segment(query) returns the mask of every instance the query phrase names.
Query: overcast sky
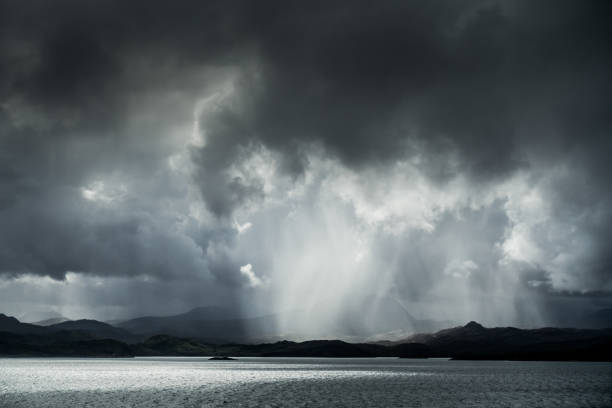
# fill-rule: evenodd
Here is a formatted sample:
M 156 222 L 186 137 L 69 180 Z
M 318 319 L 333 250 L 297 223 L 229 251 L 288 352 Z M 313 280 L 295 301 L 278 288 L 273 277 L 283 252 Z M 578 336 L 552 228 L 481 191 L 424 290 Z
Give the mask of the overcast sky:
M 32 320 L 51 312 L 75 318 L 113 319 L 139 315 L 179 313 L 195 306 L 220 305 L 249 315 L 304 309 L 323 321 L 349 312 L 377 314 L 377 299 L 389 299 L 419 318 L 529 327 L 555 323 L 565 316 L 582 316 L 612 305 L 612 52 L 611 2 L 603 1 L 187 1 L 0 1 L 0 312 Z

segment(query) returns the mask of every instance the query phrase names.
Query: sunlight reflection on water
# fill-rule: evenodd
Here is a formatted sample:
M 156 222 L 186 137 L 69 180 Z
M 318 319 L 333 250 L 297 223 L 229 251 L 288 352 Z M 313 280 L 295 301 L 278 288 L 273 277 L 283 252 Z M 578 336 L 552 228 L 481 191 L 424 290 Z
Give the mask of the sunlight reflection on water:
M 204 358 L 141 358 L 133 359 L 0 359 L 0 407 L 61 407 L 70 406 L 115 407 L 161 407 L 170 406 L 193 407 L 236 406 L 413 406 L 428 407 L 475 406 L 607 407 L 612 405 L 612 364 L 602 363 L 473 362 L 387 359 L 248 358 L 227 362 L 208 361 Z

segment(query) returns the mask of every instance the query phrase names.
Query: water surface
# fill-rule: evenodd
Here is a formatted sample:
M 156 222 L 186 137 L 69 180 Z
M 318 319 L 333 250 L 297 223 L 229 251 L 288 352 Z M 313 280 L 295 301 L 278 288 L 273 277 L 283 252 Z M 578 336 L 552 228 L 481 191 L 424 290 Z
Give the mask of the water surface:
M 484 362 L 429 360 L 409 360 L 386 358 L 366 359 L 300 358 L 241 358 L 236 361 L 209 361 L 205 358 L 68 359 L 0 359 L 0 407 L 171 407 L 216 407 L 221 406 L 268 407 L 320 407 L 335 406 L 358 407 L 612 407 L 612 363 L 541 362 Z

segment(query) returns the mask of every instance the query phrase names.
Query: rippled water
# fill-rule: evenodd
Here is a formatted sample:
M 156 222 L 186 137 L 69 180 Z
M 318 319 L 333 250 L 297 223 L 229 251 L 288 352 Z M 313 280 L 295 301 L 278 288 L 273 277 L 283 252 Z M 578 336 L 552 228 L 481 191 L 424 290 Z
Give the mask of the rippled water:
M 360 407 L 612 407 L 612 363 L 514 362 L 482 362 L 396 359 L 246 358 L 229 362 L 209 361 L 204 358 L 137 358 L 133 359 L 0 359 L 0 407 L 174 407 L 261 406 L 318 407 L 337 406 Z

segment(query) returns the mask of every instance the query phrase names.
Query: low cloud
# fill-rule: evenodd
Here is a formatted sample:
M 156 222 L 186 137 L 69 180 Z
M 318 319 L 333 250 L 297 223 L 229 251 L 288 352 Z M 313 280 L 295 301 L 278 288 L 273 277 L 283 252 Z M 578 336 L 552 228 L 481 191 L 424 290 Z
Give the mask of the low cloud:
M 265 281 L 260 278 L 256 275 L 251 264 L 247 264 L 240 267 L 240 272 L 243 277 L 245 277 L 248 283 L 248 286 L 253 287 L 258 287 L 265 286 Z

